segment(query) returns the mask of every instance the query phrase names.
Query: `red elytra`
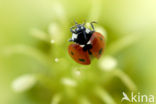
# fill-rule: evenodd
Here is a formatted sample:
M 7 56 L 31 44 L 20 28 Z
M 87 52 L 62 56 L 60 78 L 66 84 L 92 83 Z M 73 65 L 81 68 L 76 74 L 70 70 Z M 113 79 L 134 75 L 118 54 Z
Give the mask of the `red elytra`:
M 81 45 L 76 44 L 71 44 L 70 46 L 69 44 L 68 52 L 73 59 L 78 63 L 86 65 L 90 64 L 90 60 L 89 56 L 88 51 L 83 51 L 83 48 L 79 46 Z
M 90 40 L 92 45 L 92 49 L 90 51 L 92 52 L 93 56 L 97 57 L 95 58 L 100 58 L 104 50 L 105 44 L 104 40 L 104 36 L 97 32 L 94 32 Z
M 89 65 L 91 63 L 90 61 L 90 57 L 88 51 L 84 51 L 82 47 L 79 46 L 81 45 L 75 44 L 71 44 L 70 46 L 69 44 L 68 51 L 69 55 L 73 58 L 73 61 L 74 59 L 77 63 L 85 65 Z M 97 32 L 94 32 L 91 37 L 90 39 L 91 45 L 92 43 L 92 48 L 89 50 L 92 54 L 94 57 L 99 58 L 100 58 L 104 50 L 105 45 L 104 36 Z

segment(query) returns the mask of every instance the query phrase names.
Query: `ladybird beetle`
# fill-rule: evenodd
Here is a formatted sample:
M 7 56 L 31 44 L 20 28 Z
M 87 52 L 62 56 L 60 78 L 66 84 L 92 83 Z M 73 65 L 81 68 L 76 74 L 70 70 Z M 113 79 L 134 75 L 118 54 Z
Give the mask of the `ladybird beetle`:
M 91 63 L 90 56 L 91 55 L 92 55 L 97 58 L 101 58 L 100 57 L 102 54 L 104 50 L 105 45 L 104 36 L 101 34 L 97 32 L 96 33 L 94 27 L 93 23 L 97 23 L 93 21 L 93 22 L 90 23 L 90 24 L 92 28 L 92 30 L 88 28 L 85 27 L 85 23 L 81 24 L 79 24 L 76 22 L 75 21 L 75 26 L 71 27 L 70 30 L 72 33 L 72 38 L 68 40 L 70 41 L 68 42 L 74 42 L 74 43 L 69 45 L 68 50 L 69 55 L 74 59 L 77 63 L 85 65 L 89 65 Z

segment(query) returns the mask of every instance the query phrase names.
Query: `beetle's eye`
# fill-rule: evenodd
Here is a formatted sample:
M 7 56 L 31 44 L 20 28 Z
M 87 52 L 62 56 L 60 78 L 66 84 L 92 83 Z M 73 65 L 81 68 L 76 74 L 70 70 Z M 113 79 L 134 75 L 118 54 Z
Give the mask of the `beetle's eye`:
M 79 29 L 80 28 L 75 29 L 78 31 Z
M 86 33 L 89 34 L 90 32 L 90 30 L 88 29 L 86 29 Z

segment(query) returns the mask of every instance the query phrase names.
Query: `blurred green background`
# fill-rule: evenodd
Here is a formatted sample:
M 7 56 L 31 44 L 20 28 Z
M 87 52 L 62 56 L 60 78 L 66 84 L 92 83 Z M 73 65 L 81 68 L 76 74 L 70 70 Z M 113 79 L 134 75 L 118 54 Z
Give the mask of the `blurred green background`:
M 140 92 L 143 94 L 156 94 L 156 47 L 156 0 L 0 0 L 0 104 L 121 104 L 122 91 L 129 93 L 132 91 Z M 82 24 L 86 20 L 87 22 L 96 21 L 99 23 L 94 28 L 100 32 L 105 36 L 106 48 L 104 53 L 100 60 L 92 59 L 91 65 L 87 66 L 77 64 L 71 59 L 67 52 L 68 45 L 71 44 L 67 41 L 71 36 L 70 27 L 74 25 L 73 19 Z

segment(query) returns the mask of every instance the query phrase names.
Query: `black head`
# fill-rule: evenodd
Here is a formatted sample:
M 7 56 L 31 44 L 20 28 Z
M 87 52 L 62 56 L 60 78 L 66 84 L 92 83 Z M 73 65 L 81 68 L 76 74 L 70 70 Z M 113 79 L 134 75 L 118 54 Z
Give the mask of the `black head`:
M 81 32 L 85 31 L 86 27 L 85 29 L 85 23 L 81 24 L 79 24 L 76 22 L 75 21 L 75 26 L 71 27 L 71 32 L 77 34 L 81 33 Z
M 72 33 L 72 38 L 68 41 L 71 41 L 77 43 L 81 45 L 86 45 L 90 38 L 93 32 L 94 31 L 92 31 L 88 28 L 85 27 L 85 23 L 81 24 L 79 24 L 76 22 L 75 21 L 75 25 L 70 28 L 70 30 Z

